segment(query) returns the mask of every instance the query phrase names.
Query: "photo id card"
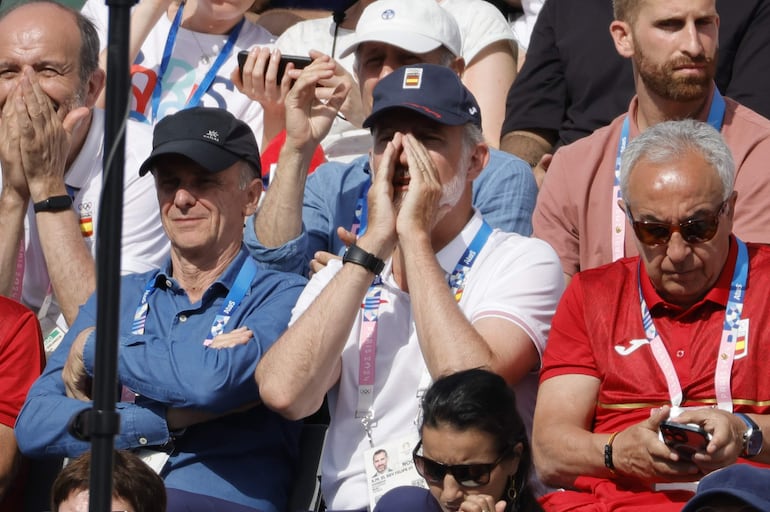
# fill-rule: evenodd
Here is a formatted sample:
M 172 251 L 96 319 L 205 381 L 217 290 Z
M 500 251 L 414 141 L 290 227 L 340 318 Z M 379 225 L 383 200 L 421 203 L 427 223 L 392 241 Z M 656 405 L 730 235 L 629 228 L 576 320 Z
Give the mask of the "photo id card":
M 414 436 L 380 444 L 364 452 L 364 465 L 366 472 L 370 511 L 374 509 L 375 504 L 387 491 L 400 486 L 416 486 L 427 488 L 426 482 L 416 471 L 412 457 L 412 452 L 419 439 L 416 433 Z

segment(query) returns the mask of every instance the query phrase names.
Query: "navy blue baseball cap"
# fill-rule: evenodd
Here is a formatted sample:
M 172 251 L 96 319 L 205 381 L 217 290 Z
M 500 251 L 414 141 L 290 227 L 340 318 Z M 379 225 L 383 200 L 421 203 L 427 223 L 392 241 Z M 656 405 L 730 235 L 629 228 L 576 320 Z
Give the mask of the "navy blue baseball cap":
M 455 72 L 447 67 L 430 64 L 419 64 L 405 66 L 397 69 L 380 80 L 374 89 L 372 113 L 365 119 L 363 126 L 370 129 L 381 115 L 394 109 L 409 109 L 441 124 L 455 126 L 471 123 L 481 128 L 481 113 L 477 102 L 469 90 L 463 85 Z
M 187 157 L 210 172 L 215 173 L 225 170 L 240 160 L 246 160 L 261 176 L 261 165 L 258 144 L 250 127 L 244 122 L 238 119 L 225 109 L 206 107 L 196 107 L 182 110 L 161 119 L 154 128 L 152 153 L 140 166 L 139 173 L 141 177 L 151 170 L 156 159 L 162 155 L 177 154 Z
M 770 469 L 757 467 L 742 463 L 735 463 L 710 473 L 699 482 L 696 494 L 683 508 L 681 512 L 695 512 L 701 507 L 708 505 L 718 498 L 729 499 L 732 504 L 739 504 L 749 505 L 757 510 L 764 511 L 770 510 Z

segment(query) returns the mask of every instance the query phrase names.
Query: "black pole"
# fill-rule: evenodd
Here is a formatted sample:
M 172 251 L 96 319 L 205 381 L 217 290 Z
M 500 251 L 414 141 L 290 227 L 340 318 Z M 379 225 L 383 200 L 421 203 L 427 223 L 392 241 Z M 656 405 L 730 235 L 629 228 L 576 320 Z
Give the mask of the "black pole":
M 134 0 L 106 0 L 109 10 L 106 96 L 103 167 L 103 185 L 97 230 L 96 271 L 97 314 L 95 364 L 93 382 L 93 408 L 83 412 L 72 423 L 78 431 L 77 435 L 92 442 L 89 501 L 89 512 L 111 512 L 114 437 L 119 431 L 119 416 L 115 410 L 118 379 L 117 373 L 120 285 L 124 161 L 125 153 L 125 123 L 128 116 L 130 77 L 128 68 L 130 13 Z

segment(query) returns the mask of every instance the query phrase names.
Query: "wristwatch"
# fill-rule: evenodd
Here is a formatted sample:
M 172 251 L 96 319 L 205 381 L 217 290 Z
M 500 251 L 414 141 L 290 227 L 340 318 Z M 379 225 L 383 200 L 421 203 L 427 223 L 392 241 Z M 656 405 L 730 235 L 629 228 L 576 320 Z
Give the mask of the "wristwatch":
M 741 413 L 734 414 L 746 424 L 747 428 L 746 432 L 743 435 L 743 450 L 741 456 L 745 458 L 753 458 L 761 452 L 763 444 L 763 435 L 760 428 L 748 415 Z
M 72 198 L 68 195 L 61 195 L 57 196 L 52 196 L 42 201 L 34 203 L 33 208 L 35 213 L 53 211 L 62 211 L 71 208 L 73 203 Z
M 343 263 L 353 263 L 363 267 L 374 274 L 379 275 L 382 271 L 384 267 L 384 261 L 373 254 L 367 252 L 354 244 L 351 244 L 346 251 L 343 257 Z

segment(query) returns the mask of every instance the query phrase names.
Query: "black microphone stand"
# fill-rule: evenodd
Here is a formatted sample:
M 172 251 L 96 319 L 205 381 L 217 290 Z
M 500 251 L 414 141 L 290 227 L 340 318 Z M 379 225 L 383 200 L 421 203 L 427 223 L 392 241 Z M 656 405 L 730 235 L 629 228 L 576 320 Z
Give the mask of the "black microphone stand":
M 85 410 L 71 420 L 71 432 L 78 438 L 91 441 L 92 450 L 89 507 L 89 512 L 107 512 L 111 510 L 114 437 L 119 431 L 119 415 L 115 410 L 118 388 L 117 370 L 119 314 L 124 162 L 125 158 L 125 124 L 128 116 L 130 83 L 129 64 L 130 10 L 135 0 L 106 0 L 109 11 L 103 173 L 103 185 L 97 233 L 96 268 L 97 315 L 95 364 L 93 382 L 93 408 Z

